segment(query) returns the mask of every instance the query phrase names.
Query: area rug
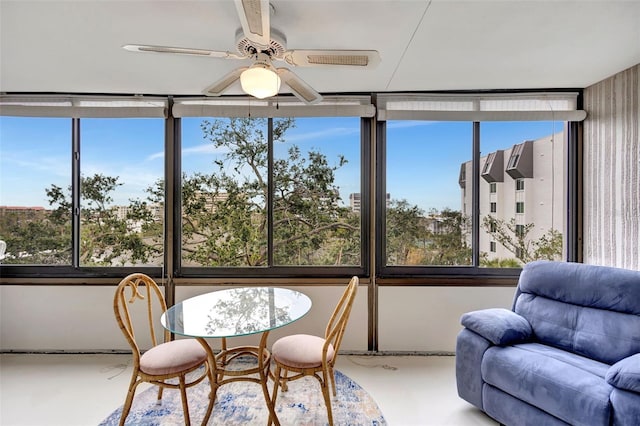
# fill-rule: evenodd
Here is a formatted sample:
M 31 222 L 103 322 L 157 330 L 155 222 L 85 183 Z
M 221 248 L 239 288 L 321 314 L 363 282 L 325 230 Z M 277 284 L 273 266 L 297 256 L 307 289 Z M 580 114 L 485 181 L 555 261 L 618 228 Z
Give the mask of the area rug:
M 217 399 L 208 425 L 267 425 L 268 413 L 261 386 L 250 382 L 234 382 L 222 386 L 218 391 Z M 285 392 L 279 391 L 275 409 L 281 425 L 328 425 L 326 409 L 317 379 L 310 377 L 288 383 L 289 390 Z M 381 426 L 387 424 L 380 410 L 375 402 L 365 390 L 347 376 L 335 370 L 337 396 L 332 398 L 334 425 L 364 425 Z M 125 425 L 177 425 L 184 424 L 183 412 L 179 392 L 168 389 L 164 391 L 162 401 L 158 403 L 156 386 L 146 390 L 137 392 Z M 199 385 L 188 389 L 189 411 L 192 424 L 200 424 L 205 414 L 208 402 L 209 384 L 206 380 Z M 118 425 L 123 406 L 121 406 L 99 424 L 102 426 L 113 426 Z M 268 388 L 271 392 L 273 383 L 270 379 Z M 123 399 L 127 390 L 123 389 Z

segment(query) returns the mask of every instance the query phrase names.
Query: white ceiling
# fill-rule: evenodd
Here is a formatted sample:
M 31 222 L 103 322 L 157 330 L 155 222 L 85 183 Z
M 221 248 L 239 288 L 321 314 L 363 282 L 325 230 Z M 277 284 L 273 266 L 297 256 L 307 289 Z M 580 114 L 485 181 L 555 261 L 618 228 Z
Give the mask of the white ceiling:
M 567 1 L 563 0 L 470 0 L 273 0 L 272 26 L 285 34 L 288 49 L 374 49 L 380 51 L 381 63 L 373 70 L 314 68 L 294 68 L 297 74 L 321 93 L 403 91 L 568 88 L 585 88 L 640 62 L 640 1 L 602 0 Z M 233 69 L 250 62 L 175 55 L 128 52 L 120 47 L 125 44 L 147 44 L 235 51 L 235 31 L 241 26 L 232 0 L 189 1 L 99 0 L 0 0 L 0 92 L 110 93 L 195 95 Z M 238 84 L 229 93 L 240 93 Z

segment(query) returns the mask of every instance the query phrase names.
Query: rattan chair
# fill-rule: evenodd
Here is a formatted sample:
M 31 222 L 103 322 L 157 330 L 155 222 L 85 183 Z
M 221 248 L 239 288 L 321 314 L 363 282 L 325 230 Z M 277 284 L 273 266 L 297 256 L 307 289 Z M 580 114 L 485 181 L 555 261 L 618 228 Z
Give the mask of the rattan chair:
M 287 382 L 310 376 L 316 378 L 319 382 L 326 405 L 329 425 L 333 425 L 331 402 L 329 391 L 329 382 L 334 398 L 336 394 L 334 367 L 349 318 L 359 283 L 358 277 L 354 276 L 350 281 L 328 322 L 324 337 L 301 334 L 287 336 L 279 339 L 273 344 L 271 354 L 275 363 L 274 384 L 272 395 L 272 402 L 275 407 L 278 390 L 281 386 L 283 391 L 287 391 Z
M 188 426 L 190 422 L 186 392 L 186 388 L 196 385 L 209 375 L 208 354 L 197 339 L 183 339 L 170 341 L 170 333 L 165 329 L 162 343 L 158 344 L 157 331 L 160 315 L 168 310 L 163 295 L 154 280 L 142 273 L 134 273 L 124 278 L 117 287 L 113 305 L 116 320 L 132 349 L 133 357 L 133 373 L 120 420 L 120 426 L 124 424 L 129 413 L 137 386 L 144 381 L 159 386 L 158 400 L 161 400 L 164 388 L 180 389 L 185 422 Z M 143 335 L 150 336 L 151 348 L 143 352 L 136 338 L 140 339 Z M 211 404 L 202 424 L 206 424 L 211 413 Z M 186 376 L 204 366 L 203 371 Z M 134 327 L 140 332 L 137 336 L 134 331 Z M 126 295 L 128 288 L 131 295 Z M 137 306 L 131 306 L 137 301 Z M 141 304 L 147 305 L 141 308 Z

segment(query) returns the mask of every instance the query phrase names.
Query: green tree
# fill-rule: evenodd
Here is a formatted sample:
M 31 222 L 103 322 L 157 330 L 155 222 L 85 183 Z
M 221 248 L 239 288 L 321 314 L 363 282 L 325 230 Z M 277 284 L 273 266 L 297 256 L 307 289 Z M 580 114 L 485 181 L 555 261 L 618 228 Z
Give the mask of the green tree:
M 497 242 L 503 246 L 509 251 L 514 254 L 515 258 L 524 264 L 534 260 L 546 259 L 547 260 L 556 260 L 562 255 L 562 234 L 555 229 L 551 229 L 537 239 L 532 239 L 530 235 L 535 226 L 533 223 L 521 225 L 516 224 L 515 218 L 512 218 L 508 221 L 496 218 L 491 215 L 488 215 L 483 218 L 483 227 L 488 234 Z M 488 263 L 484 266 L 492 266 L 492 264 Z
M 120 218 L 112 206 L 114 192 L 120 185 L 118 178 L 98 174 L 88 177 L 81 177 L 80 244 L 80 265 L 87 266 L 133 265 L 148 262 L 162 252 L 161 247 L 162 224 L 160 220 L 152 215 L 146 201 L 131 200 L 125 218 Z M 72 211 L 71 190 L 70 186 L 66 191 L 55 184 L 45 190 L 51 210 L 43 211 L 27 211 L 5 212 L 0 219 L 0 229 L 8 247 L 8 254 L 3 263 L 41 264 L 58 265 L 71 263 L 71 233 Z
M 423 218 L 425 212 L 416 205 L 412 205 L 405 199 L 399 200 L 392 200 L 386 211 L 386 263 L 389 265 L 405 265 L 416 264 L 412 259 L 412 251 L 423 250 L 426 244 L 427 232 Z
M 268 260 L 267 235 L 269 201 L 268 144 L 264 133 L 267 123 L 265 119 L 235 118 L 202 122 L 203 135 L 219 151 L 224 153 L 213 164 L 213 173 L 183 176 L 183 259 L 193 264 L 205 266 L 265 266 Z M 325 155 L 313 149 L 304 156 L 296 145 L 289 147 L 287 158 L 273 160 L 273 247 L 274 263 L 280 265 L 359 264 L 359 222 L 349 210 L 338 205 L 339 189 L 335 184 L 335 171 L 347 162 L 340 156 L 335 165 L 330 165 Z M 284 143 L 286 131 L 296 124 L 292 118 L 273 120 L 273 144 Z
M 446 208 L 441 211 L 431 210 L 429 215 L 435 226 L 430 227 L 428 233 L 428 239 L 430 243 L 425 255 L 424 264 L 431 265 L 446 265 L 450 266 L 459 265 L 467 265 L 471 264 L 471 247 L 468 245 L 465 232 L 468 226 L 468 219 L 462 212 Z
M 203 136 L 222 155 L 213 162 L 211 173 L 197 173 L 182 176 L 182 258 L 185 265 L 210 266 L 266 266 L 268 261 L 268 210 L 271 197 L 273 212 L 273 261 L 279 265 L 360 265 L 360 216 L 339 205 L 339 189 L 335 183 L 335 171 L 346 164 L 346 159 L 340 155 L 332 165 L 325 155 L 314 149 L 304 155 L 295 144 L 289 148 L 287 156 L 274 161 L 272 174 L 273 196 L 269 196 L 268 144 L 265 135 L 267 121 L 263 119 L 239 119 L 202 121 Z M 143 264 L 158 258 L 163 248 L 161 218 L 153 215 L 150 206 L 162 205 L 164 201 L 164 181 L 159 180 L 149 187 L 146 200 L 130 200 L 125 218 L 121 217 L 113 205 L 113 194 L 121 184 L 118 177 L 97 175 L 81 178 L 81 228 L 80 263 L 84 266 L 96 265 L 109 266 Z M 46 220 L 32 221 L 28 227 L 19 228 L 14 234 L 31 253 L 43 253 L 53 247 L 59 263 L 70 263 L 71 231 L 71 187 L 66 191 L 53 184 L 46 192 L 53 209 Z M 296 124 L 292 118 L 273 120 L 273 143 L 284 143 L 286 131 Z M 33 247 L 24 244 L 30 237 L 34 243 Z
M 466 242 L 465 233 L 467 225 L 467 218 L 460 212 L 446 208 L 441 211 L 432 208 L 428 215 L 424 216 L 424 211 L 414 205 L 410 205 L 406 200 L 392 201 L 387 211 L 387 234 L 386 238 L 387 250 L 387 265 L 468 265 L 471 261 L 471 249 Z
M 49 211 L 39 211 L 29 210 L 27 211 L 4 211 L 0 217 L 0 238 L 6 242 L 7 246 L 6 256 L 1 262 L 7 264 L 71 264 L 71 243 L 70 220 L 60 221 Z

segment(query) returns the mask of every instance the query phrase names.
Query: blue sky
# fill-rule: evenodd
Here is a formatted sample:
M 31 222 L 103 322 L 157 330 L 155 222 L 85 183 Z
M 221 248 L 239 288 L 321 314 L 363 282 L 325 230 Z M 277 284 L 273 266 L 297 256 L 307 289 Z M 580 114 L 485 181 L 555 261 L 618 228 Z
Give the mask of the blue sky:
M 460 164 L 471 159 L 472 124 L 467 122 L 396 122 L 388 122 L 387 189 L 393 199 L 406 199 L 426 211 L 430 208 L 460 208 L 460 190 L 457 183 Z M 71 168 L 71 119 L 40 119 L 0 117 L 0 205 L 48 207 L 45 190 L 53 184 L 67 188 L 70 182 Z M 164 122 L 157 119 L 83 119 L 81 127 L 81 170 L 84 177 L 99 173 L 118 177 L 123 184 L 114 195 L 114 204 L 127 204 L 128 199 L 145 197 L 144 189 L 163 176 Z M 296 119 L 296 127 L 287 132 L 286 143 L 276 149 L 275 157 L 284 155 L 289 145 L 297 144 L 303 152 L 315 148 L 326 154 L 330 164 L 336 164 L 341 153 L 348 159 L 348 164 L 336 172 L 336 182 L 346 204 L 350 193 L 360 192 L 360 126 L 358 118 L 332 118 L 310 119 Z M 481 140 L 482 154 L 510 147 L 527 139 L 536 139 L 562 130 L 564 123 L 535 122 L 507 123 L 482 123 Z M 183 119 L 183 172 L 190 174 L 195 171 L 208 172 L 216 155 L 211 144 L 203 139 L 199 124 L 202 119 Z

